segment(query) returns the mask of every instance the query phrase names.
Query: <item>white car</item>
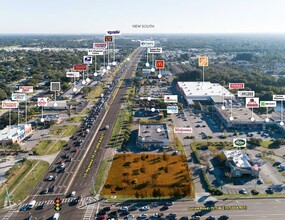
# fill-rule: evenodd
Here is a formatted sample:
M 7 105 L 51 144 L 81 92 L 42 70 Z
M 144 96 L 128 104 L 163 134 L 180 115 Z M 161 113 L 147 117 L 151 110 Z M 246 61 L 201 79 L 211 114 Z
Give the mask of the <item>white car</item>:
M 138 217 L 143 218 L 148 218 L 148 215 L 146 214 L 142 214 Z
M 157 213 L 155 213 L 151 216 L 154 218 L 158 218 L 159 216 L 159 214 Z
M 128 211 L 128 207 L 126 206 L 122 207 L 120 207 L 119 211 Z
M 70 195 L 72 197 L 74 197 L 76 193 L 76 191 L 72 191 Z
M 143 208 L 142 206 L 140 210 L 143 211 L 147 211 L 151 208 L 148 206 L 143 206 Z
M 48 181 L 51 181 L 56 179 L 58 177 L 56 176 L 51 175 L 48 177 Z

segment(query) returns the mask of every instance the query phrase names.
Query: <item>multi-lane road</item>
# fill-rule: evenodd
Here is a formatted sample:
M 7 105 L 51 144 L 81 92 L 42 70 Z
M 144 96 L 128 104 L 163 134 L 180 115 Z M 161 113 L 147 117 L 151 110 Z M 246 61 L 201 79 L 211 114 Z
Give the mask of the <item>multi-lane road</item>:
M 103 108 L 98 116 L 98 118 L 90 129 L 90 134 L 86 137 L 83 145 L 77 153 L 64 150 L 58 156 L 50 167 L 51 171 L 62 160 L 61 156 L 65 153 L 71 154 L 74 159 L 70 162 L 65 162 L 66 166 L 65 172 L 60 174 L 51 173 L 47 173 L 26 201 L 37 200 L 36 207 L 26 212 L 14 212 L 12 216 L 8 219 L 24 219 L 33 216 L 33 219 L 49 219 L 55 212 L 53 208 L 53 202 L 55 198 L 60 198 L 62 201 L 62 209 L 60 212 L 60 219 L 82 219 L 86 211 L 85 209 L 78 209 L 77 206 L 72 203 L 73 198 L 69 198 L 69 194 L 73 191 L 76 191 L 76 197 L 81 196 L 84 201 L 92 201 L 92 198 L 90 194 L 97 173 L 111 135 L 113 126 L 116 120 L 120 107 L 122 98 L 124 98 L 127 88 L 131 83 L 131 75 L 136 69 L 142 53 L 142 49 L 137 49 L 131 56 L 131 60 L 127 65 L 125 72 L 125 76 L 122 84 L 117 91 L 113 100 L 109 99 L 106 101 L 109 108 Z M 86 175 L 84 174 L 92 158 L 96 144 L 98 149 L 90 169 Z M 42 191 L 51 187 L 52 186 L 56 186 L 54 192 L 43 195 L 40 195 Z M 58 175 L 57 179 L 53 181 L 47 181 L 48 175 Z M 41 211 L 36 208 L 43 203 L 46 205 Z M 110 129 L 106 130 L 101 129 L 106 125 L 110 125 Z M 102 139 L 100 145 L 97 144 L 101 136 Z M 72 140 L 69 144 L 73 144 Z
M 225 215 L 229 216 L 229 220 L 280 220 L 285 218 L 285 211 L 284 207 L 285 203 L 285 199 L 251 199 L 247 200 L 231 200 L 219 201 L 215 203 L 215 207 L 223 207 L 235 209 L 240 208 L 240 210 L 216 210 L 208 211 L 200 218 L 203 220 L 210 216 L 215 216 L 217 220 L 220 216 Z M 180 219 L 182 217 L 186 217 L 190 218 L 194 213 L 199 211 L 188 210 L 189 208 L 198 207 L 205 207 L 204 202 L 186 201 L 174 201 L 174 205 L 170 206 L 168 210 L 165 211 L 161 211 L 162 206 L 160 205 L 147 211 L 142 211 L 136 210 L 129 213 L 133 215 L 135 220 L 140 214 L 144 213 L 151 217 L 155 213 L 163 213 L 163 220 L 171 213 L 176 213 L 177 215 L 176 219 Z M 146 203 L 138 202 L 138 203 L 134 201 L 133 203 L 127 203 L 117 204 L 113 207 L 111 203 L 100 204 L 98 210 L 100 210 L 107 206 L 112 208 L 109 212 L 116 211 L 122 206 L 128 205 L 141 207 L 147 205 L 151 207 L 151 203 Z M 118 218 L 122 219 L 125 217 L 120 217 Z

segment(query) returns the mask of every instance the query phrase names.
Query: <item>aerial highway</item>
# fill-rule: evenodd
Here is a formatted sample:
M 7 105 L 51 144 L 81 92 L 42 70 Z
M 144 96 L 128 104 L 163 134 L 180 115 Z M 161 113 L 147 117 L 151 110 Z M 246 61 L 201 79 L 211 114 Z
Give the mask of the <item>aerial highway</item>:
M 31 216 L 35 219 L 47 219 L 53 216 L 55 212 L 53 202 L 56 198 L 60 198 L 62 201 L 62 208 L 60 212 L 60 219 L 83 219 L 83 216 L 86 210 L 77 208 L 78 203 L 71 202 L 80 195 L 81 200 L 92 201 L 92 198 L 90 194 L 97 173 L 111 135 L 113 126 L 116 120 L 121 104 L 121 100 L 124 96 L 128 86 L 131 82 L 130 79 L 133 72 L 136 68 L 142 53 L 142 49 L 139 48 L 135 50 L 130 57 L 132 59 L 117 72 L 123 71 L 123 83 L 115 95 L 114 99 L 111 99 L 111 94 L 101 99 L 103 103 L 99 103 L 101 108 L 99 109 L 99 107 L 95 109 L 98 114 L 95 123 L 89 128 L 89 132 L 84 139 L 83 144 L 76 150 L 74 146 L 82 138 L 75 138 L 82 130 L 82 129 L 76 134 L 74 140 L 70 140 L 67 147 L 60 152 L 58 156 L 50 167 L 48 172 L 33 191 L 33 192 L 25 202 L 36 200 L 35 208 L 27 211 L 21 212 L 16 211 L 9 219 L 23 219 L 28 218 Z M 66 167 L 64 172 L 59 174 L 54 172 L 54 169 L 62 163 Z M 65 154 L 69 154 L 72 159 L 69 163 L 64 161 L 68 161 L 64 157 Z M 69 196 L 72 191 L 76 191 L 76 195 L 73 199 Z M 40 209 L 41 204 L 44 204 L 44 208 Z M 104 129 L 107 124 L 110 129 Z M 58 178 L 51 180 L 55 175 Z

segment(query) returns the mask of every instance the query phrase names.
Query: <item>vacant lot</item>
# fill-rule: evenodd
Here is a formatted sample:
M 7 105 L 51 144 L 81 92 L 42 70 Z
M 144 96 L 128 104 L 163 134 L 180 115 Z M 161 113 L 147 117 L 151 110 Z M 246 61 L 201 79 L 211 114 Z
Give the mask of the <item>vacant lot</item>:
M 152 197 L 184 197 L 189 196 L 193 197 L 194 193 L 193 187 L 190 181 L 190 177 L 185 155 L 149 154 L 116 154 L 113 161 L 108 177 L 102 190 L 101 194 L 106 196 L 111 195 L 127 196 L 139 198 Z

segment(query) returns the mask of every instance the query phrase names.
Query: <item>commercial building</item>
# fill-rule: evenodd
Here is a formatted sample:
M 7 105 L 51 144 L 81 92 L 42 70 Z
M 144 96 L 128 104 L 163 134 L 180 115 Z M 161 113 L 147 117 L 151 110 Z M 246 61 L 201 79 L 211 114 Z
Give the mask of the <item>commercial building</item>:
M 233 107 L 232 109 L 229 107 L 224 110 L 222 110 L 221 106 L 214 106 L 213 109 L 216 115 L 221 121 L 225 127 L 230 128 L 236 128 L 253 127 L 251 128 L 258 127 L 263 127 L 265 121 L 249 109 L 247 108 L 237 108 Z M 254 121 L 251 121 L 252 116 L 254 119 Z M 234 118 L 232 119 L 234 120 L 230 120 L 230 117 Z
M 32 131 L 32 127 L 31 124 L 26 124 L 28 125 L 22 124 L 18 125 L 16 125 L 8 126 L 2 130 L 0 132 L 0 143 L 1 145 L 6 144 L 18 143 L 22 140 Z
M 224 150 L 223 153 L 225 155 L 226 159 L 226 165 L 230 168 L 230 172 L 233 178 L 234 177 L 240 177 L 243 175 L 250 175 L 254 177 L 258 177 L 259 175 L 260 168 L 255 164 L 253 164 L 248 156 L 240 151 L 241 150 Z
M 147 123 L 149 124 L 139 124 L 138 135 L 137 140 L 136 142 L 139 147 L 143 147 L 146 146 L 150 149 L 155 149 L 155 148 L 167 146 L 169 143 L 169 137 L 168 133 L 167 126 L 165 123 L 161 123 L 153 124 Z
M 223 103 L 224 100 L 231 99 L 231 95 L 232 96 L 234 100 L 234 95 L 232 95 L 229 91 L 219 84 L 218 83 L 204 82 L 178 82 L 177 86 L 182 95 L 187 101 L 189 105 L 193 105 L 195 101 L 204 102 L 208 102 L 216 104 Z

